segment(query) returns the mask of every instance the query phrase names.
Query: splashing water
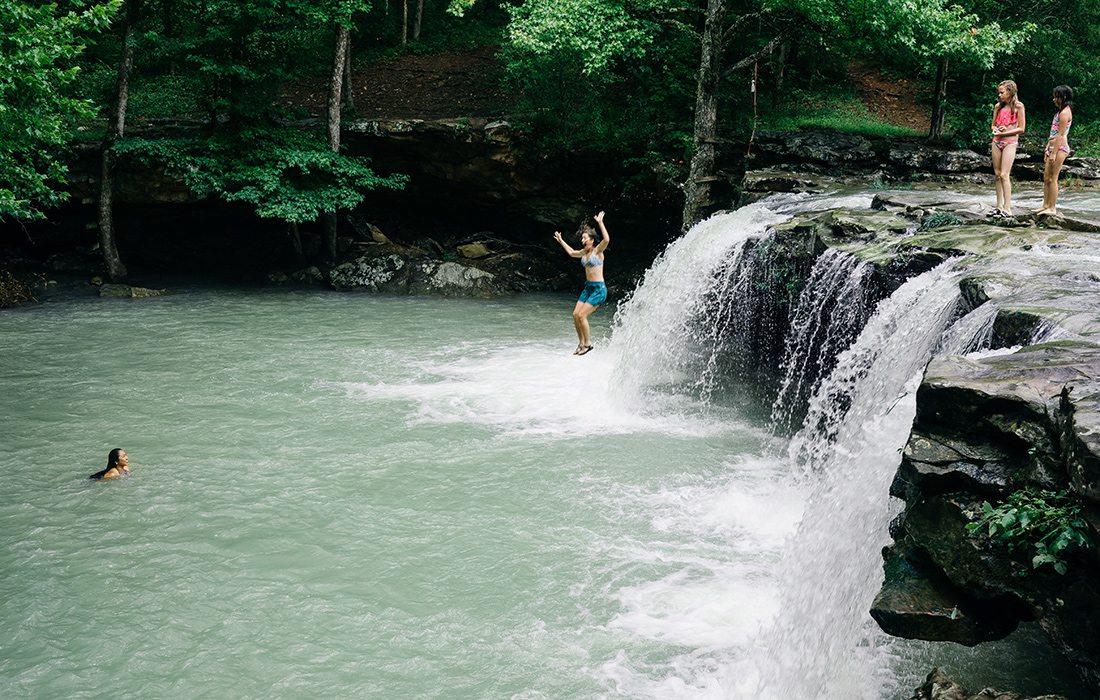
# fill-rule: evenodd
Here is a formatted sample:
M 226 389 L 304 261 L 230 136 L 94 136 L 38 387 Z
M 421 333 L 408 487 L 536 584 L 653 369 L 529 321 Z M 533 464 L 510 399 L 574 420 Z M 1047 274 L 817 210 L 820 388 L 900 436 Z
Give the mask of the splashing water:
M 688 234 L 671 244 L 649 269 L 637 290 L 619 308 L 614 325 L 612 350 L 615 354 L 611 385 L 622 399 L 644 407 L 649 388 L 672 385 L 695 384 L 700 377 L 695 372 L 699 345 L 706 346 L 712 327 L 700 328 L 692 322 L 699 314 L 716 280 L 724 280 L 726 284 L 736 283 L 736 276 L 728 273 L 737 267 L 746 241 L 762 236 L 769 227 L 788 219 L 789 215 L 775 213 L 762 202 L 731 213 L 716 215 L 697 225 Z

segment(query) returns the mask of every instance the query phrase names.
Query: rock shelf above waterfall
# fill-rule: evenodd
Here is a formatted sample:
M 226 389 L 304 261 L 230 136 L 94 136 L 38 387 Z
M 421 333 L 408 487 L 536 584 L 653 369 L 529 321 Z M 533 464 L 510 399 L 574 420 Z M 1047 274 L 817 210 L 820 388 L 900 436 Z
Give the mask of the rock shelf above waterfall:
M 890 528 L 894 543 L 884 550 L 885 580 L 870 613 L 886 633 L 902 637 L 974 645 L 1008 636 L 1023 622 L 1035 620 L 1078 671 L 1093 694 L 1100 691 L 1100 553 L 1096 546 L 1067 552 L 1064 573 L 1032 563 L 1034 552 L 1022 546 L 1014 549 L 966 526 L 981 519 L 986 502 L 996 507 L 1020 491 L 1064 493 L 1082 508 L 1086 528 L 1094 543 L 1100 543 L 1100 239 L 1100 222 L 1081 212 L 1055 217 L 991 217 L 987 206 L 955 191 L 931 190 L 877 194 L 870 207 L 803 212 L 772 228 L 770 270 L 808 270 L 831 249 L 871 266 L 864 278 L 872 299 L 886 299 L 908 279 L 952 259 L 962 300 L 956 313 L 970 340 L 956 348 L 945 334 L 941 350 L 927 366 L 916 396 L 916 415 L 890 491 L 906 505 Z M 820 357 L 803 365 L 828 364 L 836 358 Z M 797 419 L 801 415 L 796 405 L 784 410 Z M 853 303 L 849 298 L 836 298 L 835 306 Z
M 972 645 L 1009 635 L 1020 621 L 1035 620 L 1074 664 L 1094 693 L 1100 688 L 1100 554 L 1095 547 L 1068 553 L 1065 574 L 1032 564 L 1032 552 L 995 542 L 981 530 L 971 533 L 965 526 L 981 518 L 983 503 L 1000 504 L 1019 489 L 1067 492 L 1081 505 L 1093 542 L 1100 542 L 1100 350 L 1100 240 L 1098 223 L 1083 217 L 983 218 L 980 207 L 930 193 L 876 197 L 873 211 L 831 211 L 797 217 L 783 226 L 814 236 L 820 246 L 841 248 L 874 264 L 882 279 L 909 275 L 937 261 L 961 256 L 963 313 L 985 308 L 989 321 L 979 354 L 937 356 L 928 366 L 916 397 L 916 418 L 890 493 L 905 501 L 905 509 L 891 528 L 895 543 L 884 552 L 886 579 L 871 612 L 885 632 L 898 636 Z

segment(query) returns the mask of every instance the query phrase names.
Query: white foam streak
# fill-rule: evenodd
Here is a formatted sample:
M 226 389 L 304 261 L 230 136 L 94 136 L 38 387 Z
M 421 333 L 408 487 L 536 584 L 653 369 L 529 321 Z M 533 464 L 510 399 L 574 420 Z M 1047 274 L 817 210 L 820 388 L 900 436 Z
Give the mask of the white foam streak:
M 503 347 L 486 344 L 456 348 L 447 354 L 407 361 L 407 376 L 396 381 L 349 383 L 345 385 L 352 396 L 370 400 L 391 400 L 406 406 L 409 424 L 467 424 L 484 426 L 505 435 L 523 434 L 557 436 L 636 433 L 640 432 L 697 437 L 727 434 L 736 429 L 716 419 L 701 419 L 690 401 L 671 397 L 654 402 L 654 412 L 641 414 L 613 398 L 609 390 L 613 356 L 601 347 L 580 358 L 563 351 L 561 344 L 527 343 Z

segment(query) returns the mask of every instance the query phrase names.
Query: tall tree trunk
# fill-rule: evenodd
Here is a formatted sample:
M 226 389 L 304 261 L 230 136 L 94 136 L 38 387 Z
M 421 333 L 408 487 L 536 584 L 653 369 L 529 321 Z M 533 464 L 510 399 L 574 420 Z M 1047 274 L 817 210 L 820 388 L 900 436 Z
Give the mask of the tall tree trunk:
M 401 45 L 403 46 L 407 45 L 408 39 L 408 0 L 402 0 L 402 26 Z
M 117 73 L 115 105 L 108 118 L 108 127 L 102 146 L 99 209 L 99 242 L 109 278 L 113 281 L 124 280 L 128 273 L 118 253 L 113 226 L 113 190 L 115 157 L 112 149 L 114 141 L 121 138 L 124 134 L 129 85 L 133 63 L 133 43 L 140 0 L 130 0 L 127 5 L 123 46 Z
M 351 46 L 349 37 L 344 63 L 343 82 L 343 107 L 349 110 L 355 109 L 351 70 Z
M 939 60 L 936 78 L 929 136 L 929 140 L 938 140 L 942 138 L 945 120 L 948 64 L 948 59 L 944 57 Z
M 287 234 L 290 239 L 292 247 L 295 253 L 296 258 L 300 260 L 304 257 L 303 247 L 299 230 L 299 225 L 295 222 L 290 222 L 288 226 Z
M 334 152 L 339 152 L 341 139 L 341 94 L 350 41 L 350 29 L 342 24 L 337 24 L 334 57 L 327 107 L 327 126 L 329 147 Z M 329 260 L 335 261 L 337 254 L 337 221 L 336 212 L 324 214 L 326 248 Z
M 684 186 L 685 199 L 683 213 L 682 230 L 686 231 L 708 213 L 707 209 L 713 206 L 711 185 L 715 181 L 718 89 L 721 71 L 723 23 L 727 8 L 725 0 L 708 0 L 706 18 L 702 38 L 701 58 L 697 79 L 697 88 L 692 156 L 687 180 Z
M 784 41 L 779 45 L 778 58 L 778 66 L 775 86 L 771 96 L 771 105 L 773 110 L 777 107 L 779 98 L 781 97 L 784 83 L 786 67 L 790 51 L 790 41 Z
M 424 4 L 424 0 L 417 0 L 417 5 L 414 20 L 412 36 L 413 41 L 418 41 L 420 36 L 423 11 Z

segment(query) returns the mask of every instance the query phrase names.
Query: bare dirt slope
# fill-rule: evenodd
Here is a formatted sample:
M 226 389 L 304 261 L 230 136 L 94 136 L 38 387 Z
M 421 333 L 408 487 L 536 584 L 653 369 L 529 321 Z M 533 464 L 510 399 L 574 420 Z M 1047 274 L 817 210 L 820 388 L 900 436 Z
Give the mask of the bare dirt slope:
M 849 66 L 849 75 L 861 100 L 870 112 L 883 121 L 897 126 L 901 126 L 927 133 L 930 127 L 930 102 L 927 85 L 919 81 L 908 78 L 887 75 L 876 68 L 853 62 Z
M 353 65 L 352 82 L 356 114 L 366 118 L 405 118 L 438 119 L 465 117 L 498 117 L 506 113 L 509 101 L 501 85 L 501 66 L 495 55 L 499 47 L 482 47 L 471 51 L 450 51 L 421 55 L 408 55 L 373 64 Z M 314 81 L 292 84 L 284 91 L 283 102 L 289 106 L 301 107 L 316 115 L 323 114 L 327 98 L 327 85 Z
M 502 86 L 502 67 L 496 55 L 500 47 L 489 46 L 467 51 L 456 50 L 420 55 L 407 55 L 372 64 L 355 64 L 351 75 L 356 113 L 364 118 L 404 118 L 441 119 L 465 117 L 500 117 L 508 113 L 511 100 Z M 849 67 L 849 75 L 861 100 L 870 112 L 887 123 L 928 132 L 930 111 L 927 86 L 918 80 L 884 74 L 877 68 L 854 62 Z M 305 109 L 317 116 L 324 114 L 328 85 L 315 79 L 286 86 L 283 97 L 284 104 Z

